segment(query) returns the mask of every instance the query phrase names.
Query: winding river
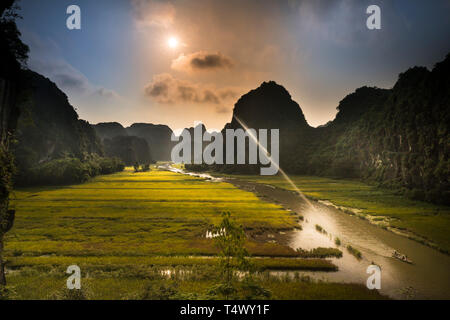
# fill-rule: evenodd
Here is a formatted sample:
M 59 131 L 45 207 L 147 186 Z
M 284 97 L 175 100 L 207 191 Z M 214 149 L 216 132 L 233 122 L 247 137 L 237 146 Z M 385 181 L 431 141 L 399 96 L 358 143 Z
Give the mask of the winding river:
M 343 212 L 330 206 L 314 201 L 307 202 L 295 192 L 270 186 L 237 179 L 222 179 L 241 189 L 253 192 L 264 200 L 278 204 L 304 217 L 301 230 L 292 231 L 288 245 L 294 248 L 311 249 L 319 247 L 335 247 L 334 238 L 339 237 L 341 241 L 342 258 L 331 259 L 340 269 L 336 272 L 301 272 L 314 278 L 326 281 L 356 283 L 365 284 L 369 276 L 366 272 L 368 266 L 374 263 L 381 267 L 381 288 L 380 292 L 396 299 L 450 299 L 450 256 L 441 253 L 436 250 L 397 234 L 383 229 L 364 220 Z M 392 257 L 393 250 L 406 254 L 412 260 L 413 264 L 406 263 Z M 362 252 L 363 259 L 358 260 L 345 249 L 348 244 Z M 171 167 L 164 169 L 214 180 L 218 179 L 206 174 L 188 173 Z M 323 233 L 316 230 L 316 224 L 321 226 L 327 233 Z

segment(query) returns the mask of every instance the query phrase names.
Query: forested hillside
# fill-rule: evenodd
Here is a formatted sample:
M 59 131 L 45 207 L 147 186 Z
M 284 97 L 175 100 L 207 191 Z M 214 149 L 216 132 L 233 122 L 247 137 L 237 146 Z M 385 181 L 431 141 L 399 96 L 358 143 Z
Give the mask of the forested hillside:
M 145 139 L 134 136 L 117 136 L 111 139 L 107 139 L 103 140 L 106 155 L 110 157 L 116 157 L 122 160 L 127 166 L 131 166 L 136 163 L 143 164 L 149 164 L 154 162 L 148 144 Z
M 224 128 L 241 128 L 238 119 L 251 128 L 280 128 L 280 159 L 281 167 L 288 172 L 298 174 L 309 174 L 349 178 L 358 178 L 396 189 L 412 198 L 439 203 L 449 203 L 450 195 L 449 174 L 450 168 L 449 157 L 450 143 L 448 126 L 450 122 L 450 55 L 431 71 L 423 67 L 414 67 L 401 74 L 393 89 L 385 89 L 362 87 L 343 99 L 337 108 L 338 112 L 335 119 L 324 126 L 313 128 L 309 127 L 298 104 L 293 101 L 285 89 L 274 82 L 263 83 L 260 87 L 243 96 L 234 106 L 232 122 Z M 257 166 L 213 166 L 215 170 L 230 172 L 258 172 Z M 205 170 L 204 166 L 192 167 Z
M 136 163 L 147 164 L 154 162 L 153 149 L 153 143 L 150 149 L 150 145 L 146 139 L 140 136 L 135 135 L 131 132 L 129 135 L 127 131 L 120 123 L 114 122 L 105 122 L 92 125 L 100 138 L 104 146 L 105 154 L 109 157 L 116 157 L 122 160 L 126 165 L 130 166 Z
M 440 203 L 449 203 L 449 173 L 450 165 L 449 161 L 450 141 L 448 126 L 450 122 L 450 55 L 442 62 L 437 64 L 431 72 L 422 67 L 415 67 L 401 74 L 393 89 L 388 91 L 379 89 L 366 90 L 359 99 L 354 98 L 361 94 L 360 89 L 343 100 L 339 106 L 336 120 L 327 127 L 320 129 L 319 140 L 330 141 L 330 136 L 337 138 L 328 145 L 321 144 L 311 159 L 309 165 L 313 173 L 328 174 L 346 177 L 354 176 L 375 181 L 387 186 L 401 189 L 412 198 Z M 350 110 L 365 110 L 358 121 L 349 121 L 339 128 L 341 124 L 356 114 Z
M 136 136 L 142 138 L 146 140 L 151 149 L 152 156 L 154 160 L 161 161 L 169 161 L 171 158 L 171 150 L 174 145 L 171 140 L 172 130 L 168 126 L 164 125 L 158 125 L 147 123 L 135 123 L 125 129 L 128 134 L 132 136 Z
M 25 92 L 19 104 L 20 110 L 20 115 L 15 136 L 16 142 L 14 146 L 15 161 L 17 166 L 17 173 L 16 182 L 21 185 L 44 184 L 55 184 L 72 183 L 84 181 L 90 177 L 102 173 L 108 173 L 120 170 L 124 167 L 118 160 L 104 158 L 104 151 L 100 140 L 89 123 L 79 118 L 77 113 L 70 104 L 66 95 L 50 80 L 30 70 L 23 70 L 21 74 L 21 89 Z

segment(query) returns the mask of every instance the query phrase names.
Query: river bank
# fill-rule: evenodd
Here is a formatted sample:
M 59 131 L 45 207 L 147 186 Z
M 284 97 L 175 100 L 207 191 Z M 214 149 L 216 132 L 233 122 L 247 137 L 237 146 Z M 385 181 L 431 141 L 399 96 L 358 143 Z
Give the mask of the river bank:
M 296 230 L 289 233 L 289 245 L 293 248 L 309 249 L 334 246 L 342 248 L 343 258 L 333 258 L 332 260 L 339 268 L 338 272 L 327 274 L 305 273 L 314 278 L 329 281 L 347 283 L 365 283 L 368 276 L 366 272 L 368 266 L 374 262 L 382 268 L 382 288 L 380 292 L 394 298 L 401 299 L 450 299 L 448 288 L 450 281 L 450 257 L 429 247 L 400 235 L 389 231 L 330 206 L 316 201 L 310 201 L 306 204 L 304 199 L 294 192 L 269 185 L 234 178 L 225 180 L 242 189 L 254 192 L 262 199 L 269 202 L 280 204 L 284 207 L 302 216 L 302 230 Z M 414 264 L 410 265 L 392 257 L 394 250 L 407 254 Z M 358 259 L 345 249 L 349 245 L 361 252 L 362 258 Z M 336 245 L 336 238 L 339 238 L 340 245 Z

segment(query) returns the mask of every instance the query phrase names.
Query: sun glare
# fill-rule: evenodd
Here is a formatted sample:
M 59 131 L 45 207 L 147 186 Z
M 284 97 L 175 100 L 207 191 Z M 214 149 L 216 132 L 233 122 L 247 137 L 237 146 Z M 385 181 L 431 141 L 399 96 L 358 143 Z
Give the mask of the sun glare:
M 167 42 L 169 47 L 171 48 L 175 48 L 178 47 L 179 43 L 178 39 L 175 37 L 170 37 Z

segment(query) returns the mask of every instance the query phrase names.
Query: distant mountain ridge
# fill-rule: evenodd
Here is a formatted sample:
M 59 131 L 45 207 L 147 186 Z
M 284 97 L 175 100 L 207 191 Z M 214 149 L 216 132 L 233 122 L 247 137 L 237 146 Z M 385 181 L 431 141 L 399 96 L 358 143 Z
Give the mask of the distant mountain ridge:
M 173 144 L 171 140 L 171 136 L 173 132 L 167 125 L 158 125 L 147 123 L 135 123 L 125 129 L 128 134 L 142 138 L 146 140 L 150 147 L 154 158 L 157 161 L 170 161 L 171 156 L 171 152 Z
M 100 123 L 93 125 L 92 126 L 101 140 L 107 139 L 111 139 L 118 136 L 128 136 L 128 134 L 124 127 L 119 123 L 117 122 L 107 122 L 105 123 Z
M 99 123 L 92 126 L 103 141 L 106 139 L 112 139 L 118 137 L 133 136 L 145 140 L 150 149 L 153 160 L 158 161 L 170 161 L 170 153 L 173 145 L 171 141 L 172 130 L 167 125 L 157 125 L 149 123 L 135 123 L 126 128 L 117 122 L 106 122 L 104 123 Z

